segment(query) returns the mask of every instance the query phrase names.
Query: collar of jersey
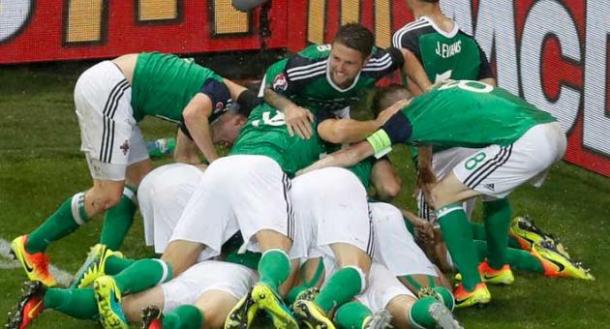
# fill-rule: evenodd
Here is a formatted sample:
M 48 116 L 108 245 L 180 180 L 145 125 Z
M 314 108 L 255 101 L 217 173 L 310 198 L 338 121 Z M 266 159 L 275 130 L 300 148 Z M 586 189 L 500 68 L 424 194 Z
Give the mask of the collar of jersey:
M 346 92 L 354 88 L 357 83 L 359 79 L 360 73 L 361 75 L 362 69 L 355 78 L 352 84 L 348 87 L 344 89 L 341 88 L 334 83 L 330 75 L 330 61 L 329 59 L 326 65 L 326 78 L 329 84 L 335 89 L 340 92 Z
M 431 24 L 434 29 L 440 34 L 446 37 L 447 38 L 452 38 L 458 33 L 459 27 L 456 21 L 453 22 L 454 24 L 453 28 L 450 32 L 446 32 L 436 25 L 434 21 L 428 17 L 426 16 L 421 16 L 420 19 L 424 20 Z

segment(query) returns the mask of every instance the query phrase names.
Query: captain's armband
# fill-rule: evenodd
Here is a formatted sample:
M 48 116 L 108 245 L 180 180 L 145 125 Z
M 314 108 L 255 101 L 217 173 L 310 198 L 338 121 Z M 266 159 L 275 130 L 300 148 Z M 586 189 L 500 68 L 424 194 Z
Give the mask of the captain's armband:
M 384 129 L 379 129 L 374 133 L 367 138 L 367 142 L 372 146 L 374 153 L 375 159 L 379 159 L 389 153 L 392 149 L 392 144 L 391 140 L 389 136 Z

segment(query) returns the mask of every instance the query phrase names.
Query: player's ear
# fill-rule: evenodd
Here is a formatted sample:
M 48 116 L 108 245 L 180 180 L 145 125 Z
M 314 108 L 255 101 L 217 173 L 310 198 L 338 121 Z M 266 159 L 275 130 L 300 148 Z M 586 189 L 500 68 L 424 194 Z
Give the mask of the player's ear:
M 370 54 L 369 56 L 368 56 L 365 58 L 364 58 L 362 66 L 364 67 L 368 62 L 370 60 L 371 56 Z
M 234 125 L 239 127 L 242 126 L 247 122 L 247 118 L 245 116 L 241 115 L 236 115 L 233 121 L 234 121 Z

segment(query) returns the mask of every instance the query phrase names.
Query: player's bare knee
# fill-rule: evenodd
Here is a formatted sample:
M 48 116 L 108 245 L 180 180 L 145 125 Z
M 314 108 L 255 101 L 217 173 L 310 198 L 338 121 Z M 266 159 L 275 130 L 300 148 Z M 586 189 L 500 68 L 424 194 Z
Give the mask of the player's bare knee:
M 183 240 L 174 240 L 169 243 L 161 257 L 162 260 L 172 266 L 173 276 L 175 277 L 187 270 L 190 266 L 194 265 L 199 256 L 205 247 L 201 243 Z
M 394 328 L 398 328 L 402 329 L 411 328 L 409 317 L 409 312 L 411 308 L 416 301 L 414 297 L 406 295 L 398 295 L 391 299 L 389 303 L 386 306 L 386 310 L 389 311 L 392 317 L 392 324 Z
M 400 192 L 401 188 L 400 184 L 396 183 L 387 183 L 382 186 L 382 187 L 378 189 L 378 197 L 383 201 L 390 201 L 397 197 Z

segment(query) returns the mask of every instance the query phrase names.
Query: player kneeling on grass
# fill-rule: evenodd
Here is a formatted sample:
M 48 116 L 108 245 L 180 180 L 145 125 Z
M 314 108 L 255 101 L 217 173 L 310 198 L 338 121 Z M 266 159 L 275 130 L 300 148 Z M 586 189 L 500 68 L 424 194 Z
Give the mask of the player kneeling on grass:
M 132 222 L 136 207 L 134 189 L 152 167 L 140 130 L 136 124 L 146 116 L 153 116 L 180 124 L 183 129 L 178 136 L 179 144 L 194 143 L 210 163 L 218 158 L 213 143 L 228 143 L 236 137 L 239 128 L 245 119 L 237 113 L 225 114 L 230 100 L 245 100 L 245 88 L 220 77 L 212 71 L 196 64 L 192 61 L 160 53 L 125 54 L 113 60 L 99 63 L 85 71 L 78 79 L 74 93 L 75 106 L 81 132 L 82 145 L 93 182 L 93 187 L 68 198 L 48 219 L 32 232 L 14 239 L 11 246 L 13 252 L 24 268 L 30 280 L 39 280 L 50 286 L 55 285 L 55 280 L 48 270 L 48 259 L 45 252 L 49 244 L 69 234 L 90 220 L 94 215 L 106 212 L 100 242 L 113 250 L 118 250 Z
M 482 150 L 454 167 L 452 172 L 429 190 L 446 244 L 453 260 L 461 272 L 463 280 L 454 293 L 458 307 L 489 303 L 491 296 L 478 271 L 478 260 L 468 220 L 460 202 L 480 194 L 502 199 L 518 186 L 528 182 L 538 186 L 542 183 L 549 167 L 562 158 L 566 147 L 566 138 L 555 118 L 504 90 L 477 81 L 461 80 L 444 83 L 424 94 L 401 104 L 402 110 L 397 113 L 379 130 L 365 141 L 333 154 L 309 167 L 306 171 L 333 165 L 349 166 L 371 155 L 381 156 L 391 151 L 391 145 L 401 143 L 416 145 L 435 145 L 447 147 L 476 147 Z M 507 264 L 506 253 L 510 220 L 487 222 L 494 246 L 487 246 L 495 250 L 492 261 L 496 264 Z M 406 91 L 396 89 L 385 95 L 402 101 L 409 96 Z

